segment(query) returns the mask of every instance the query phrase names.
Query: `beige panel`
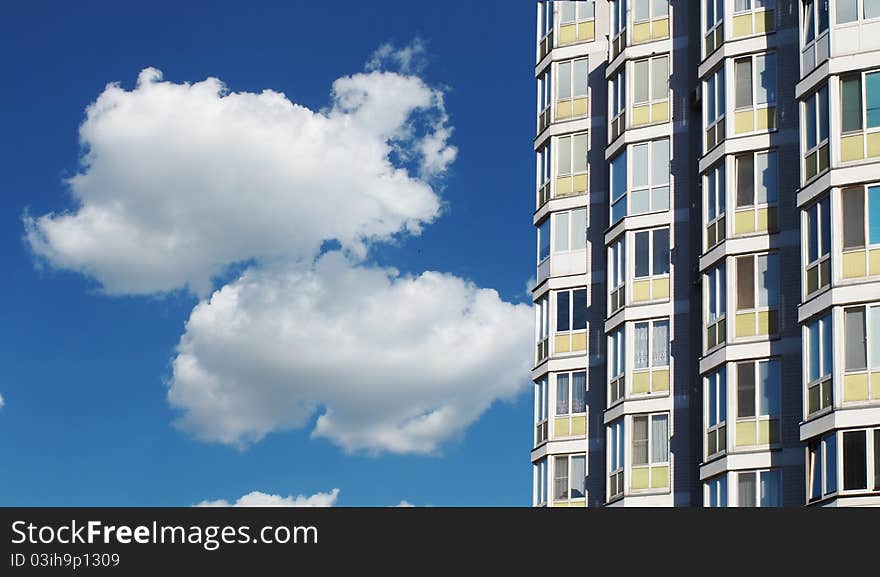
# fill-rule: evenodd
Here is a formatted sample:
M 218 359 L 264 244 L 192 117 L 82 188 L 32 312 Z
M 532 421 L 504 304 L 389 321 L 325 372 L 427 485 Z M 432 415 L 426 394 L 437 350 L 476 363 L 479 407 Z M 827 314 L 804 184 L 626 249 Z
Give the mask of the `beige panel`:
M 872 372 L 871 375 L 871 396 L 872 400 L 880 399 L 880 372 Z
M 571 336 L 571 352 L 581 351 L 585 351 L 587 347 L 587 337 L 586 332 L 581 332 L 577 333 L 573 333 Z
M 736 337 L 743 337 L 754 336 L 756 327 L 755 324 L 755 314 L 750 312 L 748 313 L 741 313 L 736 315 Z
M 768 208 L 761 208 L 757 210 L 757 218 L 756 231 L 766 231 L 769 229 Z
M 589 102 L 588 98 L 578 98 L 573 101 L 572 108 L 572 116 L 585 116 L 588 114 L 589 106 Z
M 752 13 L 742 15 L 734 16 L 733 23 L 733 38 L 750 35 L 753 33 L 752 26 Z
M 554 419 L 554 437 L 566 437 L 570 436 L 570 432 L 569 417 L 562 417 Z
M 870 275 L 880 275 L 880 249 L 872 249 L 869 251 L 868 262 L 868 269 Z
M 642 22 L 634 25 L 632 31 L 632 40 L 634 44 L 645 42 L 651 39 L 651 29 L 650 22 Z
M 556 187 L 556 196 L 561 197 L 569 195 L 572 193 L 572 177 L 561 177 L 557 178 Z
M 572 508 L 583 508 L 587 507 L 585 501 L 574 501 L 576 502 L 571 502 L 569 506 Z
M 652 385 L 652 391 L 654 392 L 669 391 L 669 369 L 659 369 L 654 371 L 653 370 Z
M 571 421 L 570 434 L 573 436 L 582 436 L 586 434 L 586 416 L 578 416 L 576 417 L 572 417 Z
M 760 311 L 757 315 L 757 335 L 767 335 L 776 332 L 774 326 L 771 326 L 771 314 L 775 311 Z
M 662 278 L 654 279 L 652 282 L 652 300 L 669 299 L 669 277 L 664 277 Z
M 867 157 L 872 158 L 880 156 L 880 132 L 875 132 L 867 134 Z
M 633 302 L 637 302 L 650 300 L 650 280 L 641 280 L 633 282 L 632 293 Z
M 754 110 L 735 111 L 734 118 L 734 132 L 737 134 L 745 133 L 754 131 Z
M 669 36 L 669 21 L 668 17 L 663 19 L 657 20 L 652 23 L 652 31 L 653 39 L 660 39 L 665 38 Z
M 661 122 L 665 122 L 669 120 L 669 105 L 668 101 L 652 104 L 652 122 L 658 123 Z
M 566 353 L 571 352 L 571 340 L 569 334 L 564 334 L 562 335 L 556 335 L 554 342 L 554 349 L 555 353 Z
M 735 432 L 736 436 L 735 441 L 735 446 L 752 446 L 756 444 L 756 424 L 754 420 L 748 420 L 750 421 L 738 422 L 736 424 Z
M 559 30 L 558 42 L 560 45 L 574 43 L 577 39 L 577 24 L 571 24 L 567 25 L 560 25 Z
M 669 467 L 664 465 L 665 466 L 655 466 L 651 468 L 651 488 L 667 488 L 669 485 Z
M 759 34 L 774 30 L 775 26 L 775 12 L 772 10 L 766 10 L 762 13 L 758 11 L 755 15 L 755 32 Z
M 767 107 L 755 111 L 755 116 L 756 130 L 772 130 L 776 128 L 775 113 L 775 107 Z
M 561 119 L 568 118 L 572 116 L 572 104 L 570 100 L 564 101 L 557 101 L 557 119 Z
M 841 137 L 840 142 L 840 158 L 842 162 L 844 162 L 863 159 L 864 155 L 864 138 L 863 134 L 856 134 L 854 135 Z
M 635 490 L 646 489 L 650 488 L 649 481 L 649 467 L 633 467 L 630 482 L 631 489 Z
M 570 507 L 569 503 L 566 501 L 558 501 L 554 502 L 553 507 L 558 508 L 566 508 Z
M 747 234 L 755 232 L 755 219 L 754 212 L 751 208 L 747 210 L 739 211 L 735 212 L 734 230 L 734 234 L 740 235 L 741 234 Z
M 866 276 L 866 271 L 865 252 L 861 250 L 850 252 L 844 252 L 842 260 L 843 278 L 857 278 Z
M 572 185 L 574 194 L 584 193 L 588 191 L 588 174 L 580 174 L 574 176 Z
M 650 387 L 651 375 L 650 371 L 642 371 L 638 372 L 634 372 L 632 379 L 632 393 L 637 394 L 646 393 L 650 392 Z
M 639 106 L 634 106 L 633 109 L 632 119 L 631 121 L 633 126 L 648 124 L 650 121 L 650 105 L 641 105 Z
M 588 22 L 580 23 L 578 33 L 578 41 L 591 41 L 595 39 L 595 21 L 590 21 Z
M 868 400 L 868 373 L 857 373 L 855 374 L 846 374 L 844 377 L 844 401 L 861 401 Z

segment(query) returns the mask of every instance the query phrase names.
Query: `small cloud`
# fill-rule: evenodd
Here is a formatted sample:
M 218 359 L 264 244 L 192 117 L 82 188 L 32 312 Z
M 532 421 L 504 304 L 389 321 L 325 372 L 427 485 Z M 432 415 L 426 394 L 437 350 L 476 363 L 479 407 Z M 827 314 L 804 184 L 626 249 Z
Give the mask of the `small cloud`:
M 279 495 L 268 494 L 257 491 L 252 492 L 241 497 L 233 503 L 226 500 L 202 501 L 194 506 L 199 507 L 334 507 L 339 493 L 339 488 L 335 488 L 327 493 L 319 493 L 309 496 L 301 495 L 284 497 Z
M 416 506 L 406 500 L 402 500 L 396 507 L 400 507 L 405 508 L 415 507 Z
M 2 395 L 0 395 L 0 409 L 2 409 L 4 407 L 5 403 L 4 399 Z
M 421 39 L 417 37 L 408 46 L 398 47 L 391 43 L 386 43 L 380 46 L 371 56 L 364 67 L 369 71 L 392 69 L 404 74 L 420 74 L 428 64 L 426 43 Z

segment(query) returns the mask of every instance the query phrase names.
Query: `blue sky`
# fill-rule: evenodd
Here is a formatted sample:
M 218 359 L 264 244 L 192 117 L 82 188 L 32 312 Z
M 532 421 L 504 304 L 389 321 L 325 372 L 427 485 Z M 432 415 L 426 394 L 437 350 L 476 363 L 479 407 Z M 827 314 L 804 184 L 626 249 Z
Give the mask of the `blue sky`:
M 63 3 L 6 1 L 0 15 L 0 55 L 5 88 L 0 94 L 0 204 L 0 260 L 7 272 L 0 301 L 0 460 L 0 505 L 182 506 L 213 499 L 233 500 L 253 491 L 288 496 L 340 490 L 337 504 L 348 506 L 392 505 L 404 500 L 419 505 L 528 505 L 530 500 L 531 395 L 524 372 L 514 401 L 496 400 L 504 395 L 486 392 L 490 407 L 439 436 L 434 450 L 398 450 L 387 444 L 361 446 L 342 434 L 313 435 L 325 398 L 296 427 L 272 423 L 253 443 L 218 442 L 208 414 L 189 428 L 173 425 L 193 404 L 172 405 L 168 396 L 177 348 L 194 307 L 210 295 L 179 289 L 168 291 L 107 290 L 107 276 L 83 273 L 94 253 L 72 266 L 56 245 L 53 259 L 39 257 L 25 238 L 24 217 L 76 212 L 80 208 L 65 180 L 83 171 L 78 131 L 88 108 L 112 81 L 133 94 L 140 71 L 151 66 L 162 71 L 165 84 L 180 85 L 219 77 L 230 92 L 258 93 L 268 88 L 315 112 L 332 106 L 330 91 L 335 79 L 365 72 L 365 64 L 380 46 L 388 44 L 397 52 L 420 38 L 426 48 L 417 67 L 391 72 L 419 80 L 441 96 L 457 157 L 438 176 L 427 179 L 443 206 L 439 214 L 425 219 L 420 236 L 395 233 L 393 241 L 371 242 L 367 255 L 352 267 L 395 267 L 406 277 L 431 269 L 496 291 L 508 303 L 525 303 L 526 280 L 533 275 L 534 235 L 529 226 L 533 208 L 534 10 L 532 2 L 352 2 L 152 3 L 138 7 L 109 2 Z M 228 267 L 210 286 L 218 290 L 252 265 L 263 272 L 262 253 Z M 444 376 L 438 376 L 432 394 L 443 398 Z M 461 409 L 460 397 L 449 404 Z M 107 251 L 113 239 L 102 238 Z M 415 159 L 404 166 L 414 172 Z

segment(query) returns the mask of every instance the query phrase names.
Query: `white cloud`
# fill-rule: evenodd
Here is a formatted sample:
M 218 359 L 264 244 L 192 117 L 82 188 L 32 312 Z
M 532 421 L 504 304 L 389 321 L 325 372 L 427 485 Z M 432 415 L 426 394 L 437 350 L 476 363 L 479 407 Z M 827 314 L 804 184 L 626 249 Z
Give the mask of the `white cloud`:
M 401 508 L 411 508 L 416 506 L 406 500 L 402 500 L 396 507 Z
M 311 270 L 280 268 L 249 270 L 238 280 L 220 289 L 193 310 L 177 349 L 168 396 L 171 405 L 183 411 L 178 425 L 205 440 L 244 446 L 272 432 L 306 427 L 313 415 L 319 414 L 312 436 L 326 438 L 349 451 L 412 453 L 434 453 L 441 443 L 461 433 L 497 399 L 513 397 L 526 386 L 532 342 L 532 308 L 503 302 L 495 290 L 483 289 L 454 276 L 430 271 L 416 277 L 399 276 L 395 271 L 354 265 L 337 252 L 322 257 Z
M 309 496 L 301 495 L 284 497 L 280 495 L 268 494 L 257 491 L 252 492 L 241 497 L 232 503 L 226 500 L 202 501 L 194 506 L 199 507 L 316 507 L 331 507 L 335 506 L 339 493 L 339 489 L 335 487 L 332 491 L 325 493 L 319 493 Z
M 68 181 L 78 208 L 73 212 L 25 218 L 26 237 L 34 253 L 56 267 L 80 272 L 96 279 L 111 294 L 151 294 L 186 288 L 202 296 L 211 292 L 212 279 L 236 263 L 279 259 L 311 261 L 326 240 L 338 240 L 344 248 L 363 255 L 369 243 L 386 240 L 402 230 L 414 234 L 437 217 L 442 206 L 431 182 L 456 158 L 442 93 L 415 76 L 376 69 L 335 80 L 328 109 L 316 112 L 290 101 L 285 95 L 268 89 L 260 93 L 230 92 L 216 77 L 193 83 L 163 82 L 161 72 L 151 67 L 142 71 L 132 91 L 111 83 L 89 108 L 79 134 L 85 151 L 80 172 Z
M 405 74 L 416 73 L 421 73 L 427 63 L 427 52 L 425 43 L 422 39 L 416 38 L 408 46 L 398 47 L 391 43 L 386 43 L 380 46 L 371 56 L 366 65 L 366 70 L 395 69 Z
M 2 395 L 0 395 L 0 409 L 2 409 L 4 407 L 5 403 L 4 399 Z

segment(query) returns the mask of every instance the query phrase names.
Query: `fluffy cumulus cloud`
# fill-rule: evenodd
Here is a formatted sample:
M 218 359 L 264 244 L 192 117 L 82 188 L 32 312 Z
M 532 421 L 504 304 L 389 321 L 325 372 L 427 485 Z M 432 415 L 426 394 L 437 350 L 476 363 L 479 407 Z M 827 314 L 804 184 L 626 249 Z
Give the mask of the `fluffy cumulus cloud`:
M 168 397 L 172 405 L 183 411 L 179 426 L 206 440 L 238 445 L 251 443 L 274 431 L 305 427 L 316 413 L 318 417 L 312 436 L 324 437 L 350 451 L 411 453 L 429 453 L 474 422 L 496 399 L 512 397 L 523 389 L 528 372 L 532 313 L 528 306 L 505 303 L 494 290 L 484 289 L 451 275 L 430 271 L 414 277 L 398 275 L 395 271 L 353 264 L 339 253 L 328 253 L 311 269 L 286 268 L 249 270 L 238 280 L 220 289 L 193 310 L 177 350 Z
M 192 312 L 178 345 L 169 382 L 168 402 L 179 411 L 178 426 L 203 440 L 244 447 L 272 432 L 310 427 L 313 434 L 354 452 L 434 453 L 445 440 L 458 436 L 497 400 L 515 396 L 527 383 L 532 327 L 530 307 L 504 302 L 495 291 L 438 271 L 409 276 L 367 265 L 370 246 L 400 235 L 415 235 L 440 215 L 442 177 L 457 155 L 442 92 L 419 77 L 425 50 L 419 42 L 405 48 L 382 46 L 363 71 L 334 81 L 327 106 L 318 112 L 297 104 L 278 92 L 231 92 L 216 77 L 193 83 L 165 81 L 158 69 L 144 69 L 131 90 L 111 83 L 88 108 L 79 132 L 84 151 L 80 171 L 68 181 L 75 205 L 72 211 L 24 218 L 26 238 L 38 259 L 56 267 L 80 272 L 98 281 L 106 293 L 143 295 L 188 289 L 203 299 Z M 217 278 L 234 270 L 246 271 L 216 291 Z M 329 241 L 337 241 L 342 249 L 322 254 Z
M 340 490 L 335 487 L 332 491 L 325 493 L 319 493 L 309 496 L 301 495 L 284 497 L 280 495 L 268 494 L 256 491 L 247 494 L 232 502 L 225 500 L 203 501 L 194 506 L 201 507 L 326 507 L 332 507 L 336 504 Z
M 4 407 L 5 403 L 4 399 L 2 395 L 0 395 L 0 409 L 2 409 Z
M 420 77 L 384 70 L 378 65 L 369 71 L 340 78 L 333 83 L 329 108 L 316 112 L 293 102 L 280 92 L 230 92 L 216 77 L 189 84 L 164 81 L 160 70 L 145 68 L 131 91 L 111 83 L 89 108 L 79 134 L 85 151 L 80 171 L 68 181 L 76 206 L 75 211 L 25 218 L 26 237 L 33 251 L 53 266 L 78 271 L 94 277 L 109 294 L 146 294 L 186 288 L 199 294 L 209 294 L 213 279 L 233 264 L 252 260 L 313 259 L 325 240 L 337 240 L 346 248 L 363 253 L 365 244 L 387 239 L 398 232 L 416 233 L 437 217 L 441 204 L 432 184 L 454 159 L 457 150 L 447 142 L 451 133 L 441 91 L 429 87 Z

